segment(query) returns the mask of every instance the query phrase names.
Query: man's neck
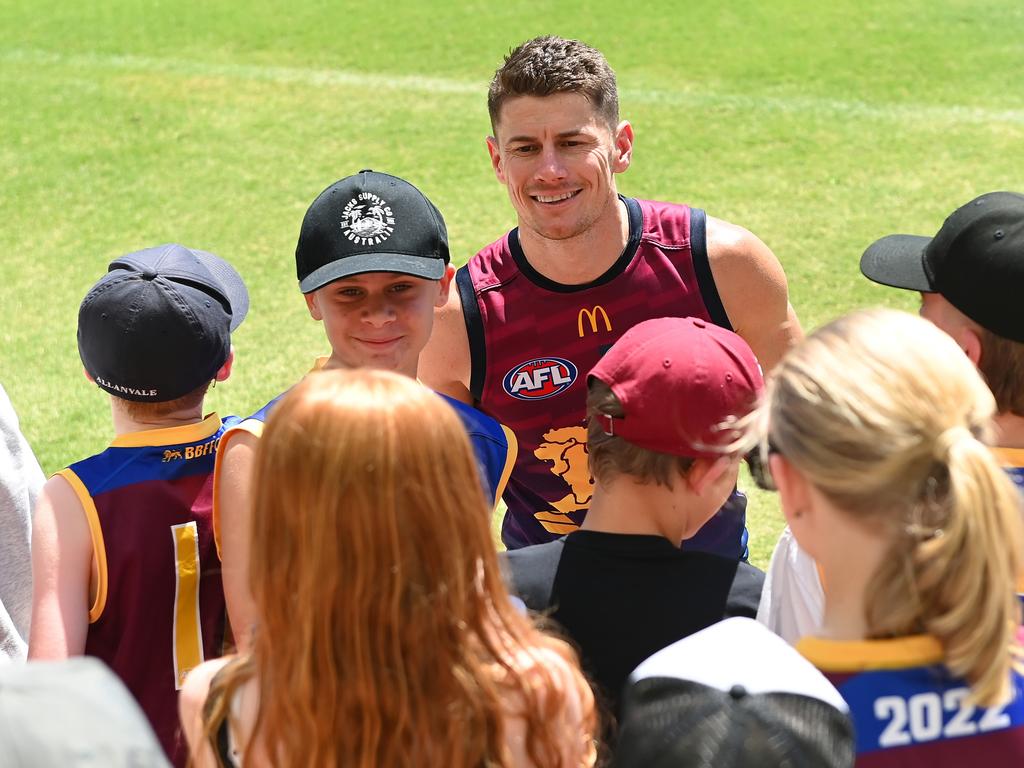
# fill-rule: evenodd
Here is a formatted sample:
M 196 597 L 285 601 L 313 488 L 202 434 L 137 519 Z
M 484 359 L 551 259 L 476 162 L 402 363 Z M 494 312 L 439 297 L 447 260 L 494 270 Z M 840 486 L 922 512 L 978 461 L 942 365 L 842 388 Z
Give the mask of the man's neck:
M 610 210 L 585 231 L 573 237 L 561 240 L 548 239 L 528 228 L 520 227 L 519 232 L 520 245 L 527 260 L 534 269 L 545 277 L 555 282 L 567 285 L 578 285 L 592 282 L 609 270 L 623 252 L 629 237 L 629 219 L 625 204 L 616 196 L 609 204 Z
M 1000 447 L 1009 448 L 1024 448 L 1024 417 L 1005 412 L 997 414 L 993 421 L 995 426 L 995 444 Z
M 642 484 L 627 476 L 619 476 L 607 485 L 596 482 L 590 507 L 580 529 L 611 533 L 660 536 L 667 539 L 676 547 L 681 546 L 688 524 L 688 516 L 685 510 L 685 498 L 678 487 L 681 480 L 677 478 L 675 491 L 654 483 Z
M 126 434 L 159 429 L 192 425 L 201 422 L 203 418 L 201 404 L 194 408 L 177 411 L 160 417 L 134 418 L 124 410 L 112 401 L 112 417 L 115 434 L 119 436 Z

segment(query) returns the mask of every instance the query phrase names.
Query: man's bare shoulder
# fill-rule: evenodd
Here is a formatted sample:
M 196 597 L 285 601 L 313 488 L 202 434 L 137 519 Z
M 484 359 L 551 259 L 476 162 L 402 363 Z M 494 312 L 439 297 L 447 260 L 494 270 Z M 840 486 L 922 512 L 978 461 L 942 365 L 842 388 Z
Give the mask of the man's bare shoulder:
M 790 305 L 786 275 L 778 258 L 762 240 L 744 227 L 709 216 L 707 220 L 707 244 L 708 258 L 718 292 L 734 330 L 748 342 L 766 371 L 774 367 L 785 351 L 802 338 L 802 331 L 795 313 Z
M 707 220 L 707 242 L 708 256 L 717 282 L 721 287 L 721 281 L 746 280 L 761 286 L 766 282 L 786 289 L 786 278 L 780 262 L 769 248 L 759 237 L 743 227 L 708 215 Z
M 419 379 L 430 388 L 466 403 L 472 403 L 469 385 L 471 366 L 471 357 L 468 334 L 463 313 L 462 303 L 458 290 L 452 289 L 446 304 L 435 311 L 434 324 L 429 341 L 420 355 L 417 374 Z

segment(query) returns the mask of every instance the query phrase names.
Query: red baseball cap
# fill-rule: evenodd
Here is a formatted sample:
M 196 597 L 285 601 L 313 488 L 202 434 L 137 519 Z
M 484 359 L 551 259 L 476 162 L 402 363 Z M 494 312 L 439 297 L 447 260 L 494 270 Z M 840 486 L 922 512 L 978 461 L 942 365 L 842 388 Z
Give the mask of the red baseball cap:
M 656 318 L 636 325 L 620 338 L 588 375 L 605 383 L 620 401 L 625 415 L 620 418 L 607 417 L 606 431 L 644 449 L 685 457 L 717 457 L 737 436 L 733 430 L 722 428 L 728 419 L 744 417 L 754 408 L 764 388 L 760 366 L 747 343 L 735 333 L 698 318 Z

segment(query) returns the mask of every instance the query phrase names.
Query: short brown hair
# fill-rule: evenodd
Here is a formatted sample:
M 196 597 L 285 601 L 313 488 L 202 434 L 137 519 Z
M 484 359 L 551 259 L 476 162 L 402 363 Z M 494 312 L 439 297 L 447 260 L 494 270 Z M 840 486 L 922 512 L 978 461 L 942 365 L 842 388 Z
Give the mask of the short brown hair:
M 981 344 L 981 355 L 978 367 L 995 397 L 998 413 L 1011 413 L 1017 416 L 1024 416 L 1024 344 L 1008 339 L 979 326 L 978 333 Z
M 672 489 L 674 478 L 685 475 L 693 464 L 695 459 L 648 450 L 641 448 L 607 432 L 607 420 L 604 416 L 620 418 L 625 414 L 618 398 L 606 384 L 593 377 L 590 382 L 587 400 L 588 428 L 588 439 L 587 444 L 589 468 L 595 481 L 607 484 L 618 475 L 626 475 L 644 484 L 654 483 Z
M 131 418 L 135 420 L 164 417 L 178 411 L 197 407 L 201 405 L 210 385 L 209 380 L 192 391 L 172 400 L 160 402 L 134 401 L 112 396 L 119 401 L 122 411 Z
M 488 93 L 488 107 L 492 129 L 495 133 L 501 109 L 507 99 L 522 96 L 545 97 L 560 93 L 578 93 L 586 97 L 600 117 L 614 130 L 620 119 L 615 74 L 600 51 L 578 40 L 569 40 L 555 36 L 542 36 L 526 41 L 511 51 L 492 79 Z

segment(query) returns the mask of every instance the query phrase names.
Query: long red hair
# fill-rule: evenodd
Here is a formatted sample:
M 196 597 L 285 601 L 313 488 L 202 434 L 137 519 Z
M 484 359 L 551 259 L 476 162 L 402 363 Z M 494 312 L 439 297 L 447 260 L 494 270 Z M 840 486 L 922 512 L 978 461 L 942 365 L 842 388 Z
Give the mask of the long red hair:
M 254 476 L 250 580 L 260 617 L 251 654 L 232 661 L 214 681 L 204 714 L 206 736 L 211 739 L 228 713 L 233 693 L 247 679 L 257 680 L 260 706 L 244 758 L 260 754 L 270 763 L 291 766 L 335 765 L 360 766 L 438 765 L 450 768 L 509 765 L 504 728 L 509 715 L 525 719 L 529 755 L 536 766 L 559 766 L 558 742 L 566 737 L 550 726 L 566 701 L 543 662 L 523 665 L 520 660 L 553 651 L 575 664 L 575 655 L 564 642 L 544 635 L 512 605 L 500 574 L 489 524 L 489 512 L 472 450 L 460 418 L 441 398 L 413 380 L 386 372 L 361 370 L 312 373 L 277 404 L 260 441 Z M 589 705 L 582 718 L 589 733 L 595 733 L 595 714 Z

